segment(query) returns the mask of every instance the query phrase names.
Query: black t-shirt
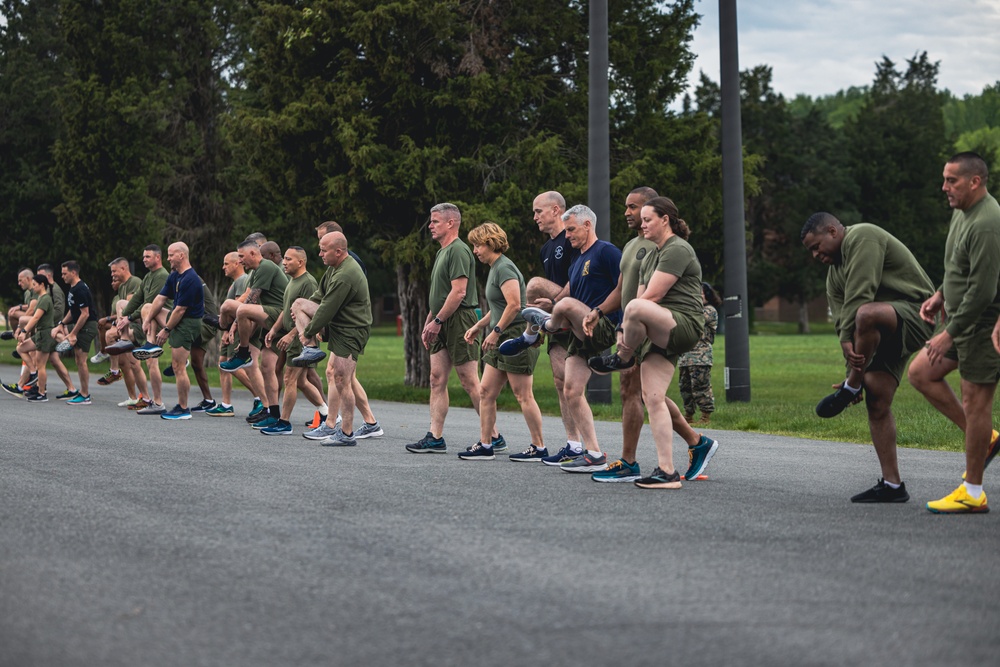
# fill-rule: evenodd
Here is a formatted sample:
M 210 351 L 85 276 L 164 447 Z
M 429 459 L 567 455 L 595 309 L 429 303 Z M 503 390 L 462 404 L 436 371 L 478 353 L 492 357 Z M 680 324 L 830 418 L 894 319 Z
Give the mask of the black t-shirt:
M 579 255 L 579 251 L 571 246 L 567 240 L 564 230 L 559 235 L 546 241 L 540 251 L 540 258 L 542 262 L 545 278 L 561 286 L 565 286 L 569 279 L 569 268 L 572 263 Z
M 89 309 L 88 321 L 92 321 L 96 320 L 98 316 L 92 294 L 88 286 L 84 281 L 80 280 L 74 286 L 69 288 L 66 295 L 67 310 L 70 314 L 70 323 L 75 323 L 80 316 L 81 309 L 85 307 Z

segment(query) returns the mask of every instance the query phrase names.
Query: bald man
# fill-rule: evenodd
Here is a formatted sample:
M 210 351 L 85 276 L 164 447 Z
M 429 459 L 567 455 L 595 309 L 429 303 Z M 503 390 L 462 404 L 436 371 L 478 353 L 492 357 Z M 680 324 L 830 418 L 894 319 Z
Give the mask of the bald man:
M 184 420 L 192 418 L 188 405 L 188 397 L 190 390 L 190 381 L 186 369 L 192 348 L 201 337 L 202 318 L 205 312 L 204 290 L 202 281 L 190 264 L 188 247 L 183 242 L 175 242 L 168 247 L 168 261 L 172 270 L 159 295 L 154 299 L 148 317 L 153 317 L 169 300 L 173 300 L 173 308 L 169 313 L 165 324 L 156 335 L 154 342 L 160 349 L 169 340 L 171 347 L 171 362 L 176 380 L 178 402 L 174 408 L 161 414 L 161 419 L 174 420 Z
M 292 306 L 297 333 L 304 347 L 302 354 L 290 361 L 290 365 L 302 365 L 320 361 L 327 356 L 317 346 L 317 335 L 325 331 L 331 358 L 327 368 L 329 409 L 327 420 L 323 425 L 304 434 L 305 438 L 317 440 L 324 446 L 355 446 L 356 440 L 353 425 L 355 397 L 352 387 L 355 379 L 357 360 L 366 347 L 372 322 L 370 297 L 367 279 L 357 262 L 349 255 L 346 237 L 340 232 L 330 232 L 320 240 L 320 257 L 328 268 L 314 294 L 308 299 L 297 299 Z M 342 416 L 342 425 L 337 428 L 335 419 L 339 410 Z

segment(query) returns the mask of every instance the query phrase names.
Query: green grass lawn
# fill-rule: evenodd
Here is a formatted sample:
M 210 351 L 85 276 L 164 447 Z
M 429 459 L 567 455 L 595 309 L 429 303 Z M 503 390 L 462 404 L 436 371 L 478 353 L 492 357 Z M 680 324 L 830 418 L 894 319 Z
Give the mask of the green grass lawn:
M 838 343 L 829 325 L 815 325 L 811 335 L 794 335 L 795 325 L 771 325 L 760 323 L 751 340 L 751 403 L 728 403 L 725 399 L 724 376 L 725 342 L 721 336 L 716 339 L 713 380 L 717 409 L 712 418 L 712 428 L 736 430 L 853 442 L 870 442 L 864 405 L 853 406 L 837 418 L 826 420 L 815 417 L 814 405 L 831 390 L 829 386 L 843 378 L 843 361 Z M 359 375 L 371 399 L 406 402 L 427 403 L 430 390 L 403 386 L 405 368 L 401 338 L 396 336 L 394 326 L 375 329 L 359 366 Z M 894 405 L 900 446 L 962 451 L 961 434 L 904 381 L 897 393 Z M 543 348 L 534 378 L 535 396 L 544 414 L 558 415 L 558 405 L 549 364 Z M 593 406 L 596 418 L 606 420 L 620 420 L 617 377 L 612 376 L 613 404 Z M 453 372 L 449 385 L 452 406 L 470 407 L 471 403 Z M 499 401 L 501 410 L 518 411 L 518 405 L 509 390 L 505 390 Z M 0 364 L 18 363 L 9 356 L 14 344 L 4 340 L 0 345 Z M 209 377 L 214 387 L 218 385 L 218 368 L 209 368 Z M 92 382 L 107 368 L 103 365 L 92 369 Z M 680 405 L 679 393 L 674 385 L 668 393 Z M 3 373 L 3 381 L 12 381 L 15 368 Z M 951 382 L 957 387 L 958 377 L 956 372 Z M 67 360 L 67 367 L 76 370 L 71 360 Z

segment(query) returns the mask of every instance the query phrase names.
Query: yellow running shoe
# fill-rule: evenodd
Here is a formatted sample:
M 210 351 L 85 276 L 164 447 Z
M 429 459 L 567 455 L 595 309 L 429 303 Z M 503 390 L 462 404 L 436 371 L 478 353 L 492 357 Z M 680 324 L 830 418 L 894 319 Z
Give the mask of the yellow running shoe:
M 968 493 L 963 483 L 954 491 L 940 500 L 928 502 L 927 509 L 934 513 L 987 513 L 989 509 L 985 492 L 977 499 L 972 498 Z
M 993 430 L 989 448 L 984 466 L 984 471 L 989 465 L 993 458 L 995 458 L 1000 448 L 1000 432 Z M 966 480 L 966 471 L 963 471 L 962 477 L 963 481 Z

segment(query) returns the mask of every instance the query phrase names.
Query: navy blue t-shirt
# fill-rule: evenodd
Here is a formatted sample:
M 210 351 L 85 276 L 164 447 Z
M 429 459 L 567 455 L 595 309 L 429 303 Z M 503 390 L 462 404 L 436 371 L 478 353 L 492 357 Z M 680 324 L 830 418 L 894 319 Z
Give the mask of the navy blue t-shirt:
M 570 296 L 593 308 L 599 307 L 616 288 L 620 272 L 621 252 L 617 247 L 607 241 L 597 240 L 589 249 L 578 257 L 571 265 L 569 271 Z M 620 323 L 622 315 L 621 310 L 604 314 L 615 324 Z
M 359 265 L 365 276 L 367 276 L 367 270 L 365 265 L 359 256 L 349 249 L 347 254 L 356 260 Z
M 184 315 L 185 318 L 203 318 L 205 312 L 204 303 L 204 292 L 202 281 L 192 267 L 182 273 L 172 271 L 159 294 L 174 300 L 174 307 L 183 306 L 187 308 Z
M 97 317 L 96 307 L 89 287 L 84 281 L 80 280 L 74 286 L 69 288 L 66 295 L 67 309 L 71 316 L 69 321 L 71 324 L 76 322 L 80 316 L 82 308 L 87 307 L 89 310 L 88 321 L 96 321 Z
M 562 287 L 569 281 L 569 268 L 572 263 L 579 255 L 579 251 L 571 246 L 567 240 L 564 230 L 558 236 L 549 239 L 542 247 L 540 251 L 540 258 L 542 262 L 544 274 L 547 279 Z

